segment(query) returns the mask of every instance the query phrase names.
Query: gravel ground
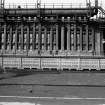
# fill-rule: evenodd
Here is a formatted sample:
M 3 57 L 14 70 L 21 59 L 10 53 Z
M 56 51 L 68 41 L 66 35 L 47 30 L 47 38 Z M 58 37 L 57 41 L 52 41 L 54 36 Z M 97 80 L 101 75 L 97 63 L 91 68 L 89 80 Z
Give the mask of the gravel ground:
M 0 74 L 0 85 L 5 84 L 29 84 L 44 85 L 94 85 L 105 86 L 105 73 L 89 73 L 91 72 L 85 73 L 73 73 L 63 72 L 59 73 L 55 72 L 56 73 L 52 72 L 54 73 L 50 72 L 46 72 L 48 73 L 34 73 L 24 74 L 8 73 Z
M 105 98 L 105 73 L 89 73 L 91 72 L 85 73 L 71 73 L 65 72 L 59 73 L 55 72 L 51 73 L 47 72 L 48 73 L 35 73 L 25 74 L 9 73 L 0 74 L 0 96 L 15 96 L 38 97 L 61 97 L 78 98 Z M 40 103 L 40 105 L 104 105 L 105 103 L 105 99 L 100 100 L 94 99 L 96 100 L 84 100 L 86 99 L 80 100 L 55 100 L 57 99 L 52 100 L 46 99 L 47 100 L 39 99 L 28 99 L 6 98 L 2 98 L 0 97 L 0 102 L 4 102 L 2 101 L 9 102 L 21 102 L 19 101 L 29 102 Z

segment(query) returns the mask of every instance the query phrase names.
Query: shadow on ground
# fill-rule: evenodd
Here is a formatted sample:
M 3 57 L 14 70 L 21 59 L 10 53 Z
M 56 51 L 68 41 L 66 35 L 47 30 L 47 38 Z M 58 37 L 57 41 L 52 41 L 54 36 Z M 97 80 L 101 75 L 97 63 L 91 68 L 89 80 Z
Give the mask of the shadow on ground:
M 33 75 L 38 74 L 58 74 L 61 72 L 57 71 L 49 71 L 35 70 L 37 71 L 33 70 L 27 70 L 29 69 L 25 70 L 19 70 L 13 69 L 15 70 L 7 70 L 4 72 L 5 71 L 0 71 L 0 80 L 12 78 L 17 77 L 21 77 L 31 75 L 35 74 Z

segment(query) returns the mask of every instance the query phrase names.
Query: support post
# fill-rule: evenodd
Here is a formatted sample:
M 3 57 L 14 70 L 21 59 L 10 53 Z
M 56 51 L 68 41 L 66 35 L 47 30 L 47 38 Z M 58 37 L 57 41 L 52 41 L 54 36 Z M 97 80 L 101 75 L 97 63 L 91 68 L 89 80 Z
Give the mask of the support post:
M 25 49 L 24 48 L 24 33 L 23 30 L 24 32 L 23 28 L 23 24 L 21 24 L 21 50 Z
M 68 24 L 67 27 L 67 49 L 69 52 L 70 48 L 70 24 Z
M 38 36 L 38 51 L 40 54 L 41 46 L 41 23 L 39 23 Z
M 76 22 L 74 25 L 74 52 L 77 48 L 77 47 L 76 44 L 77 46 L 76 37 Z
M 36 33 L 36 27 L 34 22 L 33 26 L 33 30 L 32 41 L 32 49 L 34 50 L 35 49 L 35 45 Z
M 88 32 L 89 28 L 88 30 L 88 25 L 86 25 L 86 51 L 88 51 L 88 46 L 89 48 L 88 44 L 89 46 L 89 36 Z
M 1 40 L 0 44 L 1 42 L 0 47 L 0 49 L 2 49 L 2 45 L 3 47 L 2 42 L 3 38 L 2 33 L 2 27 L 0 23 L 0 30 Z
M 46 50 L 47 46 L 47 29 L 45 25 L 44 34 L 44 50 Z
M 12 26 L 10 26 L 10 30 L 9 39 L 9 48 L 11 51 L 12 45 Z
M 17 50 L 17 46 L 18 44 L 17 40 L 18 30 L 18 26 L 16 24 L 15 36 L 15 52 Z
M 50 34 L 50 51 L 52 51 L 52 34 L 53 36 L 52 32 L 53 30 L 51 25 Z
M 58 33 L 59 35 L 58 30 L 58 24 L 56 24 L 56 51 L 58 51 Z
M 64 26 L 62 26 L 61 29 L 61 51 L 64 51 Z
M 103 46 L 104 48 L 103 43 L 103 31 L 101 29 L 100 34 L 100 45 L 101 49 L 100 47 L 101 53 L 100 51 L 101 55 L 104 55 L 104 50 Z
M 94 55 L 94 49 L 95 45 L 94 34 L 94 28 L 92 28 L 92 51 Z
M 82 26 L 80 26 L 80 51 L 82 51 L 82 36 L 83 38 L 82 33 Z
M 101 34 L 100 30 L 97 29 L 95 34 L 96 34 L 97 41 L 96 42 L 96 46 L 95 44 L 96 48 L 96 52 L 98 56 L 99 55 L 100 57 L 101 53 L 101 49 L 102 45 Z
M 6 24 L 4 24 L 4 49 L 6 49 L 6 36 L 7 38 L 6 33 Z
M 29 34 L 30 36 L 29 30 L 29 26 L 27 26 L 27 52 L 29 49 L 29 37 L 30 39 Z

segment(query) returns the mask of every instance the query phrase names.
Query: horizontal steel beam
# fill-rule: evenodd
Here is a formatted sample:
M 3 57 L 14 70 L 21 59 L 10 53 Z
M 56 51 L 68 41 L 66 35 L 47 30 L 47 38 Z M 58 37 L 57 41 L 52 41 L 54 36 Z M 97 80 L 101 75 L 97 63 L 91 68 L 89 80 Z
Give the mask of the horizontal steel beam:
M 88 13 L 92 15 L 94 15 L 94 10 L 92 7 L 91 9 L 87 8 L 57 8 L 59 9 L 55 8 L 57 9 L 53 8 L 42 8 L 40 9 L 40 13 L 43 17 L 43 15 L 59 15 L 64 16 L 79 15 L 87 15 Z M 17 8 L 15 9 L 5 9 L 5 13 L 4 14 L 8 16 L 37 16 L 39 12 L 39 9 L 34 8 L 36 9 L 23 9 L 19 8 L 21 9 Z

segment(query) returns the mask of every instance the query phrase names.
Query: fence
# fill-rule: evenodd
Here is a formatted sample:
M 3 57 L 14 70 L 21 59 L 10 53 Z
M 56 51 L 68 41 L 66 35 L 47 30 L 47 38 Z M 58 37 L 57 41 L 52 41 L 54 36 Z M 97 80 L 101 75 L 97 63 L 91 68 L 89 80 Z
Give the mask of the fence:
M 0 57 L 0 65 L 4 68 L 15 68 L 22 69 L 26 68 L 30 69 L 34 68 L 32 69 L 36 68 L 34 69 L 42 69 L 42 70 L 46 68 L 51 69 L 55 69 L 59 70 L 68 69 L 68 70 L 73 69 L 80 70 L 87 69 L 89 70 L 94 69 L 98 70 L 103 69 L 105 69 L 105 58 L 88 58 L 90 57 L 82 58 L 76 57 L 68 58 L 58 57 L 52 58 L 48 57 L 50 58 L 46 57 L 39 58 L 31 57 L 32 58 L 28 57 L 30 58 L 26 57 Z
M 86 4 L 82 3 L 75 4 L 71 3 L 41 3 L 41 6 L 39 7 L 44 8 L 86 8 Z M 9 9 L 10 8 L 14 9 L 15 8 L 37 8 L 37 4 L 36 3 L 32 3 L 31 5 L 31 3 L 27 4 L 28 3 L 18 4 L 20 3 L 16 4 L 5 4 L 5 6 L 4 7 Z

